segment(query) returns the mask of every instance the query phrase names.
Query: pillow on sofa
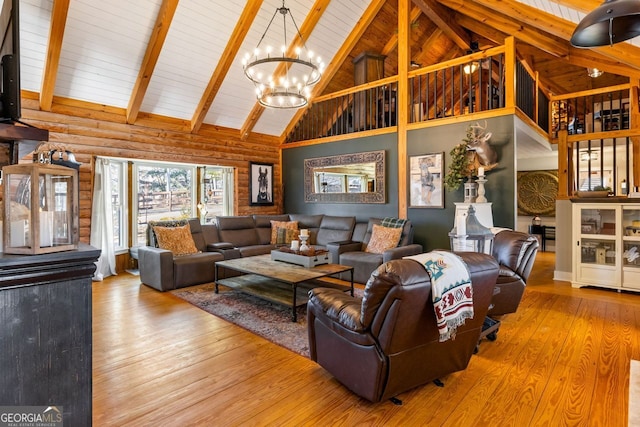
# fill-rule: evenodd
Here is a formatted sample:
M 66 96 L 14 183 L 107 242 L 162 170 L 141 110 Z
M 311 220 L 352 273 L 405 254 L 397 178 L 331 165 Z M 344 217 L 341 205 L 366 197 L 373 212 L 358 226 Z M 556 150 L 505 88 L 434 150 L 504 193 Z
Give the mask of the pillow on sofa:
M 299 230 L 297 229 L 286 228 L 278 227 L 277 230 L 276 240 L 275 244 L 285 244 L 289 245 L 293 240 L 297 240 L 299 236 Z
M 401 236 L 403 228 L 396 228 L 384 227 L 377 224 L 373 224 L 372 233 L 370 240 L 365 249 L 365 252 L 371 253 L 382 254 L 387 250 L 397 246 Z
M 196 247 L 191 233 L 189 224 L 187 223 L 186 225 L 177 227 L 170 227 L 154 226 L 153 229 L 159 248 L 169 250 L 176 256 L 193 254 L 198 253 L 198 249 Z
M 290 240 L 287 242 L 281 241 L 283 242 L 278 242 L 278 229 L 281 228 L 286 229 L 295 230 L 297 235 L 298 229 L 298 221 L 279 221 L 271 220 L 271 238 L 270 243 L 273 244 L 285 243 L 290 243 Z M 292 240 L 296 239 L 291 239 Z

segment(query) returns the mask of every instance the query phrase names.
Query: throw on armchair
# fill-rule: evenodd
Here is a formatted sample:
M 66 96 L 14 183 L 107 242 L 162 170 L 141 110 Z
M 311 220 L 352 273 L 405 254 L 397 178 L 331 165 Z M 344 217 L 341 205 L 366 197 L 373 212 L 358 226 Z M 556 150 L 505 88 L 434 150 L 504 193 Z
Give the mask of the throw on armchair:
M 458 328 L 455 339 L 440 342 L 431 293 L 431 280 L 424 266 L 412 259 L 393 260 L 380 266 L 371 276 L 366 285 L 362 300 L 335 289 L 317 288 L 310 291 L 307 310 L 310 356 L 350 390 L 373 402 L 394 397 L 403 392 L 451 373 L 465 369 L 476 347 L 492 295 L 498 272 L 498 265 L 490 255 L 476 253 L 458 253 L 470 270 L 473 292 L 474 317 Z

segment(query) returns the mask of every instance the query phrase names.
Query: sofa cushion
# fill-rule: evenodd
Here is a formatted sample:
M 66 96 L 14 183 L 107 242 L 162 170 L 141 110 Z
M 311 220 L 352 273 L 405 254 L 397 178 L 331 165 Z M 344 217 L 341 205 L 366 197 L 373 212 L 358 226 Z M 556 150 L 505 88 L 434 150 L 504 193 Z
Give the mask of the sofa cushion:
M 157 240 L 159 248 L 171 251 L 175 256 L 188 255 L 198 253 L 198 250 L 195 245 L 192 236 L 188 222 L 185 226 L 169 227 L 155 226 L 154 229 L 155 236 Z
M 283 233 L 281 233 L 282 239 L 278 239 L 279 233 L 279 229 L 288 230 L 294 230 L 297 236 L 298 226 L 298 221 L 279 221 L 271 220 L 271 235 L 270 244 L 282 244 L 289 243 L 293 240 L 295 240 L 294 235 L 290 233 L 290 237 L 289 241 L 285 241 L 286 239 L 286 231 Z
M 233 244 L 237 247 L 256 245 L 260 244 L 260 240 L 257 232 L 255 226 L 254 218 L 249 216 L 219 216 L 216 218 L 219 236 L 221 242 L 229 242 Z
M 191 218 L 188 222 L 190 228 L 191 236 L 196 247 L 199 252 L 203 252 L 206 251 L 206 247 L 207 245 L 203 234 L 202 225 L 198 218 Z
M 318 232 L 315 244 L 322 246 L 326 246 L 329 243 L 351 240 L 354 227 L 356 221 L 355 217 L 333 216 L 328 216 L 323 216 L 320 228 Z
M 290 214 L 290 220 L 298 221 L 298 229 L 307 229 L 309 232 L 309 238 L 307 242 L 310 245 L 317 245 L 317 239 L 318 231 L 321 225 L 324 215 L 320 214 L 316 215 L 300 214 Z
M 365 252 L 371 253 L 382 254 L 387 250 L 397 246 L 402 232 L 402 228 L 396 228 L 384 227 L 377 224 L 373 224 L 371 239 L 366 246 Z

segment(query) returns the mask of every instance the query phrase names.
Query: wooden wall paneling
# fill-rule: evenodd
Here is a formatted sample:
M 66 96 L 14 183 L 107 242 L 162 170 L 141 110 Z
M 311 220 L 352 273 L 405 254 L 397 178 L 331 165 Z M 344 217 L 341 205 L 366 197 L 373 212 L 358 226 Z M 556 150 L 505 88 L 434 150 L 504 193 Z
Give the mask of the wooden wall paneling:
M 249 206 L 249 162 L 255 161 L 274 163 L 274 182 L 281 182 L 281 167 L 279 141 L 271 136 L 253 134 L 245 142 L 240 139 L 237 130 L 219 129 L 204 124 L 199 135 L 180 130 L 180 126 L 155 118 L 140 118 L 135 126 L 124 123 L 124 112 L 104 111 L 86 103 L 75 103 L 71 106 L 54 103 L 51 112 L 39 111 L 37 101 L 28 96 L 23 99 L 23 120 L 36 127 L 50 130 L 50 141 L 63 144 L 75 155 L 77 160 L 82 163 L 79 174 L 80 202 L 80 240 L 85 243 L 89 242 L 91 223 L 91 204 L 93 169 L 92 156 L 106 156 L 132 159 L 228 166 L 236 168 L 236 214 L 241 215 L 254 213 L 267 214 L 281 213 L 282 207 L 281 186 L 274 186 L 274 205 L 261 207 Z M 144 120 L 145 126 L 138 125 Z

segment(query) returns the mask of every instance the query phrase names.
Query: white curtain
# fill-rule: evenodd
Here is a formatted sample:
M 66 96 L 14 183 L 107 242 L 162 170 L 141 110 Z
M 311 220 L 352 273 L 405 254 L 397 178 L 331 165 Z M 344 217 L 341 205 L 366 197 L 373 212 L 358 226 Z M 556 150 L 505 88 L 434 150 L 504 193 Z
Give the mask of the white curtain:
M 222 169 L 223 183 L 224 188 L 223 195 L 223 215 L 233 215 L 234 199 L 234 169 L 226 167 Z
M 116 274 L 115 263 L 114 238 L 113 229 L 113 212 L 111 196 L 111 173 L 108 159 L 101 158 L 97 158 L 95 164 L 95 169 L 93 196 L 93 201 L 91 223 L 90 244 L 96 248 L 101 249 L 101 254 L 96 264 L 97 268 L 93 280 L 101 281 L 105 277 Z

